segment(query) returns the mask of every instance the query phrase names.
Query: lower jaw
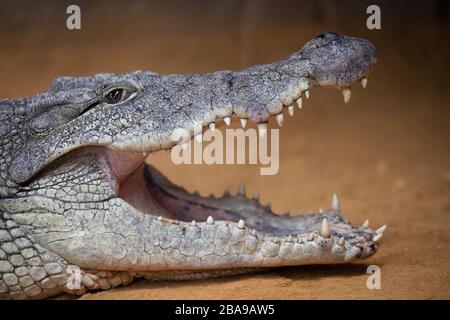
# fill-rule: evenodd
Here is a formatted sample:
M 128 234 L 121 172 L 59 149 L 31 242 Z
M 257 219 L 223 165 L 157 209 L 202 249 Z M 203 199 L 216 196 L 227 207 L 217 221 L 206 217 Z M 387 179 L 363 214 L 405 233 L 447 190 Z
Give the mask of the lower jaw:
M 244 194 L 226 195 L 220 198 L 198 196 L 174 185 L 154 168 L 141 162 L 136 154 L 121 158 L 119 154 L 114 155 L 93 149 L 104 165 L 103 169 L 117 196 L 110 199 L 112 207 L 120 206 L 121 218 L 115 217 L 115 210 L 111 214 L 113 221 L 105 223 L 99 214 L 101 232 L 95 231 L 99 223 L 94 220 L 86 226 L 87 233 L 82 232 L 81 239 L 64 237 L 60 243 L 47 243 L 45 237 L 40 240 L 52 251 L 80 266 L 90 269 L 145 272 L 168 270 L 234 269 L 287 266 L 308 264 L 343 263 L 370 256 L 376 252 L 378 245 L 375 239 L 376 233 L 366 226 L 354 226 L 342 217 L 336 202 L 330 210 L 305 216 L 278 216 L 256 199 L 248 199 Z M 134 242 L 144 245 L 134 249 Z M 127 254 L 118 249 L 128 247 Z M 113 235 L 123 235 L 116 239 Z M 92 257 L 92 250 L 97 254 Z M 86 260 L 87 253 L 91 258 Z
M 269 207 L 261 205 L 258 198 L 247 198 L 243 189 L 235 195 L 226 194 L 221 197 L 202 197 L 196 192 L 190 193 L 183 188 L 173 184 L 151 165 L 143 164 L 132 173 L 120 187 L 119 197 L 145 215 L 161 219 L 173 221 L 187 226 L 200 224 L 204 225 L 213 224 L 234 225 L 238 228 L 250 229 L 252 233 L 259 232 L 265 237 L 272 237 L 278 241 L 292 241 L 300 243 L 315 242 L 330 246 L 336 245 L 344 248 L 347 244 L 353 251 L 354 257 L 370 256 L 376 252 L 378 245 L 371 239 L 375 235 L 373 231 L 367 228 L 353 226 L 341 216 L 339 208 L 333 208 L 327 211 L 309 215 L 281 216 L 273 213 Z M 326 231 L 324 225 L 324 219 L 326 223 Z

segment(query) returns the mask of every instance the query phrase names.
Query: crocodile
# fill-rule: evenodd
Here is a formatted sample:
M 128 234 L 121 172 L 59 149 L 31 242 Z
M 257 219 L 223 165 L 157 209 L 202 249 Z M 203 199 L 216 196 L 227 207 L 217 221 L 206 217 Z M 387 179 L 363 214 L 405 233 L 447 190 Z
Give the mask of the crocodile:
M 262 136 L 267 130 L 267 123 L 272 115 L 281 125 L 284 108 L 292 116 L 295 104 L 301 108 L 303 98 L 308 98 L 312 87 L 330 87 L 342 90 L 345 102 L 350 101 L 351 85 L 359 81 L 365 88 L 368 75 L 377 60 L 375 45 L 364 39 L 326 32 L 311 40 L 299 51 L 278 62 L 250 67 L 240 71 L 221 71 L 202 74 L 180 75 L 161 75 L 153 72 L 139 71 L 124 74 L 102 73 L 87 77 L 57 77 L 47 91 L 29 97 L 0 100 L 0 297 L 8 299 L 44 299 L 63 293 L 81 295 L 89 291 L 104 290 L 131 283 L 134 279 L 167 280 L 203 279 L 261 271 L 283 266 L 348 263 L 371 256 L 377 251 L 386 225 L 373 231 L 366 220 L 363 225 L 353 225 L 342 216 L 337 196 L 333 195 L 330 209 L 305 215 L 278 215 L 259 202 L 258 195 L 247 197 L 243 187 L 234 196 L 226 192 L 220 197 L 203 197 L 174 184 L 144 160 L 150 152 L 166 151 L 187 142 L 172 140 L 172 134 L 178 127 L 187 130 L 192 137 L 203 133 L 194 131 L 195 124 L 200 122 L 204 130 L 215 130 L 216 123 L 229 125 L 232 119 L 240 120 L 244 128 L 248 120 L 255 123 Z

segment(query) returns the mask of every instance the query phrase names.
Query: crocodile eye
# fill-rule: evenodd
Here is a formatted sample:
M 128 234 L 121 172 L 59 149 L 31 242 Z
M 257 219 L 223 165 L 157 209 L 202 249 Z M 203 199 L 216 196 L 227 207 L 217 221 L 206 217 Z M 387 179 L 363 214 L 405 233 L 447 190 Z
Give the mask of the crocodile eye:
M 105 98 L 105 99 L 108 104 L 116 104 L 124 101 L 130 97 L 131 93 L 127 90 L 123 88 L 115 88 L 117 89 L 113 89 L 106 93 Z

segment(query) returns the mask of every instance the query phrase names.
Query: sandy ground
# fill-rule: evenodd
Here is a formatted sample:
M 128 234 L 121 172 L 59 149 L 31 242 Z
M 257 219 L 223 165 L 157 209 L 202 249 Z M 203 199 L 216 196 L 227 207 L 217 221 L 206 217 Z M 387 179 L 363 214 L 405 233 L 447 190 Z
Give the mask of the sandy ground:
M 220 69 L 236 69 L 281 58 L 300 48 L 306 41 L 325 30 L 334 30 L 367 38 L 376 44 L 381 59 L 369 78 L 368 89 L 354 86 L 351 104 L 345 105 L 338 90 L 314 89 L 304 108 L 288 119 L 281 131 L 280 172 L 273 176 L 259 176 L 259 166 L 174 166 L 165 152 L 147 159 L 177 183 L 206 195 L 212 192 L 219 196 L 226 187 L 234 191 L 243 180 L 249 192 L 260 191 L 263 201 L 270 201 L 277 212 L 315 211 L 330 204 L 332 191 L 340 195 L 344 216 L 358 225 L 368 218 L 372 227 L 389 224 L 379 252 L 363 262 L 336 266 L 315 266 L 284 268 L 265 273 L 205 281 L 159 282 L 137 281 L 132 285 L 104 292 L 84 295 L 81 299 L 369 299 L 423 299 L 450 298 L 450 116 L 448 91 L 450 51 L 447 40 L 449 27 L 448 20 L 435 21 L 433 9 L 421 9 L 420 1 L 411 5 L 409 15 L 399 7 L 390 7 L 385 2 L 382 31 L 370 31 L 364 28 L 366 4 L 359 2 L 345 8 L 331 4 L 321 9 L 308 2 L 298 10 L 297 4 L 289 2 L 279 7 L 265 3 L 262 7 L 251 1 L 212 5 L 195 2 L 188 6 L 178 2 L 158 6 L 141 2 L 112 6 L 100 1 L 98 7 L 83 9 L 83 30 L 71 33 L 64 28 L 64 7 L 44 8 L 28 11 L 3 4 L 0 55 L 0 77 L 1 97 L 19 97 L 45 90 L 52 78 L 61 75 L 89 75 L 100 71 L 121 72 L 143 69 L 164 73 L 204 72 Z M 380 265 L 382 274 L 382 290 L 368 290 L 366 268 L 372 264 Z

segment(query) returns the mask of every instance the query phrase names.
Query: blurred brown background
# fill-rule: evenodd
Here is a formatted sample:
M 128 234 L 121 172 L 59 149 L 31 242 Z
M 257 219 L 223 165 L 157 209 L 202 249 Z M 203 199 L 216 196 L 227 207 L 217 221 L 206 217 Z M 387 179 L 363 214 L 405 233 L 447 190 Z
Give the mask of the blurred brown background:
M 449 81 L 450 62 L 448 1 L 228 1 L 2 1 L 0 7 L 0 98 L 22 97 L 46 90 L 54 77 L 65 75 L 89 75 L 99 72 L 126 72 L 141 69 L 164 73 L 195 73 L 226 69 L 236 69 L 280 59 L 301 48 L 304 43 L 324 31 L 330 30 L 366 38 L 376 44 L 380 60 L 370 76 L 368 88 L 364 90 L 358 85 L 354 85 L 351 104 L 345 105 L 339 91 L 315 88 L 303 109 L 285 121 L 281 136 L 280 172 L 273 176 L 259 176 L 259 166 L 174 166 L 166 153 L 147 159 L 176 182 L 205 195 L 212 192 L 219 196 L 226 187 L 234 191 L 242 180 L 250 192 L 260 191 L 263 201 L 270 201 L 277 212 L 317 211 L 319 207 L 329 208 L 332 192 L 339 193 L 344 215 L 356 224 L 369 218 L 373 228 L 385 223 L 389 226 L 379 252 L 368 260 L 352 265 L 286 268 L 267 273 L 206 281 L 154 283 L 139 281 L 129 287 L 87 295 L 82 298 L 195 298 L 239 299 L 250 298 L 312 299 L 323 298 L 450 298 L 450 134 Z M 81 8 L 82 30 L 69 32 L 66 27 L 66 9 L 69 4 L 78 4 Z M 382 290 L 366 289 L 366 267 L 372 263 L 382 267 Z M 366 7 L 375 3 L 381 7 L 382 29 L 373 31 L 366 29 Z

